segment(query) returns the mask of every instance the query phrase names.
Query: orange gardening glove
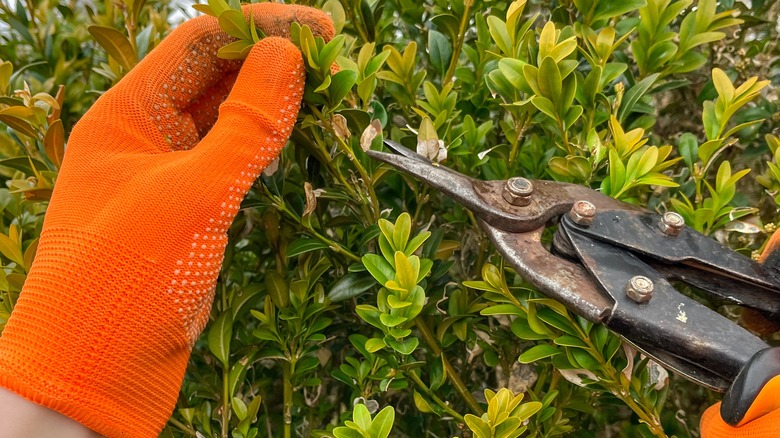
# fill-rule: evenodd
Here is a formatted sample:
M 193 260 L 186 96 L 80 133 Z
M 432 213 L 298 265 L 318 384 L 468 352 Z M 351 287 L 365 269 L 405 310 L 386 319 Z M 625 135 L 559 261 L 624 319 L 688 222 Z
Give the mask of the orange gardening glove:
M 761 438 L 780 437 L 780 375 L 777 375 L 779 349 L 775 348 L 773 352 L 764 356 L 768 359 L 759 364 L 752 360 L 749 365 L 753 365 L 752 378 L 746 380 L 753 380 L 754 391 L 738 391 L 751 395 L 748 397 L 735 397 L 735 400 L 741 398 L 740 403 L 745 403 L 740 410 L 746 413 L 736 428 L 726 423 L 721 415 L 722 404 L 718 403 L 706 410 L 701 419 L 701 438 Z M 769 241 L 761 255 L 759 261 L 776 267 L 780 248 L 780 232 L 775 232 Z M 744 388 L 743 382 L 734 384 Z M 729 392 L 735 391 L 733 386 Z M 756 391 L 757 395 L 753 396 Z
M 290 135 L 300 104 L 305 80 L 301 54 L 287 38 L 292 20 L 304 23 L 328 40 L 334 35 L 330 17 L 312 8 L 265 3 L 251 5 L 257 25 L 269 36 L 254 46 L 245 62 L 218 60 L 216 50 L 233 39 L 220 31 L 215 17 L 200 17 L 182 24 L 122 80 L 100 98 L 73 129 L 41 235 L 37 254 L 15 309 L 0 339 L 0 385 L 33 401 L 64 414 L 108 437 L 156 437 L 172 413 L 193 344 L 207 322 L 227 240 L 226 232 L 255 178 L 278 155 Z

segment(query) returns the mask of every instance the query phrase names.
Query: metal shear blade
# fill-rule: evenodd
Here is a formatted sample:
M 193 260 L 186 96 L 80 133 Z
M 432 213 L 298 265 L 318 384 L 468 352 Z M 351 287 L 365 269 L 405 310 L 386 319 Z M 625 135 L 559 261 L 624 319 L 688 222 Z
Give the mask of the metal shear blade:
M 386 140 L 385 144 L 397 154 L 368 150 L 368 155 L 414 176 L 451 197 L 473 212 L 480 221 L 483 228 L 510 265 L 547 295 L 561 302 L 575 313 L 593 322 L 601 323 L 610 315 L 615 303 L 598 285 L 590 280 L 590 275 L 582 266 L 551 254 L 541 243 L 541 236 L 546 225 L 570 209 L 573 199 L 589 199 L 601 208 L 633 208 L 581 186 L 547 181 L 533 181 L 534 197 L 526 206 L 516 206 L 509 203 L 503 198 L 506 181 L 480 181 L 468 177 L 445 167 L 434 164 L 429 160 L 397 143 Z

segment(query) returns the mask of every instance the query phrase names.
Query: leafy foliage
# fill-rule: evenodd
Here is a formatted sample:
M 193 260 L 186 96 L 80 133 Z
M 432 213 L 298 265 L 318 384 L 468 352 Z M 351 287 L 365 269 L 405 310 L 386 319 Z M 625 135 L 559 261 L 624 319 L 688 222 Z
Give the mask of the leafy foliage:
M 778 8 L 766 1 L 664 0 L 575 0 L 571 2 L 446 0 L 307 0 L 330 14 L 340 35 L 327 43 L 305 26 L 292 25 L 291 36 L 304 55 L 307 77 L 303 106 L 289 146 L 250 191 L 232 228 L 209 325 L 195 347 L 176 410 L 163 436 L 288 437 L 485 436 L 697 436 L 699 414 L 718 397 L 665 371 L 601 326 L 594 326 L 540 293 L 502 263 L 470 212 L 424 185 L 369 159 L 363 151 L 380 148 L 385 137 L 477 179 L 542 178 L 581 184 L 658 212 L 677 210 L 691 226 L 747 253 L 760 249 L 775 224 L 780 198 L 777 86 L 780 82 L 780 51 L 776 48 Z M 190 17 L 194 11 L 159 0 L 124 0 L 93 3 L 32 0 L 0 3 L 0 175 L 5 185 L 0 191 L 0 325 L 7 321 L 32 262 L 47 203 L 63 158 L 70 129 L 99 94 L 118 81 L 169 32 L 174 12 Z M 238 12 L 238 1 L 211 0 L 194 8 L 215 17 L 232 39 L 219 56 L 241 59 L 263 35 Z

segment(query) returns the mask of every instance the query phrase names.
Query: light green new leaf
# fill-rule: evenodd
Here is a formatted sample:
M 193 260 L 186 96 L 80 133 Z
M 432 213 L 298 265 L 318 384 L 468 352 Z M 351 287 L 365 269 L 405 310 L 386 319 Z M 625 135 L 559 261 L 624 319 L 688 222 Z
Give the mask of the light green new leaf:
M 561 353 L 561 350 L 554 346 L 547 344 L 541 344 L 530 348 L 524 352 L 519 356 L 518 361 L 525 364 L 535 362 L 542 359 L 556 355 Z
M 511 54 L 512 50 L 512 41 L 507 31 L 506 23 L 496 16 L 491 15 L 487 18 L 487 22 L 490 34 L 501 51 L 505 54 Z
M 328 14 L 329 14 L 333 23 L 334 29 L 336 35 L 340 34 L 343 28 L 346 21 L 346 16 L 344 8 L 339 0 L 329 0 L 322 6 L 322 10 Z
M 394 248 L 398 251 L 405 251 L 411 231 L 411 217 L 407 212 L 403 212 L 398 218 L 393 229 L 392 240 Z M 426 129 L 432 130 L 432 125 Z M 424 119 L 430 122 L 430 119 Z M 422 132 L 422 125 L 421 130 Z
M 248 23 L 241 11 L 230 9 L 220 13 L 218 20 L 220 27 L 228 34 L 236 38 L 243 39 L 251 42 L 252 38 Z
M 373 420 L 370 427 L 367 431 L 371 438 L 385 438 L 389 437 L 394 421 L 394 408 L 391 406 L 387 406 L 378 413 Z
M 217 55 L 219 58 L 231 60 L 236 60 L 245 59 L 249 53 L 253 45 L 252 41 L 242 40 L 238 40 L 224 46 L 219 49 Z

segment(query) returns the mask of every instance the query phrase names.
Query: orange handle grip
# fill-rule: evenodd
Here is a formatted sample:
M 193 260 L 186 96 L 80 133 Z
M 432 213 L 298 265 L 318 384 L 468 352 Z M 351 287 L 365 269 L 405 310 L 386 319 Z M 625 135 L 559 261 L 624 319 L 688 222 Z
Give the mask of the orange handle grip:
M 775 410 L 780 408 L 780 347 L 764 349 L 753 357 L 739 374 L 724 398 L 720 411 L 722 419 L 730 425 L 739 427 Z

